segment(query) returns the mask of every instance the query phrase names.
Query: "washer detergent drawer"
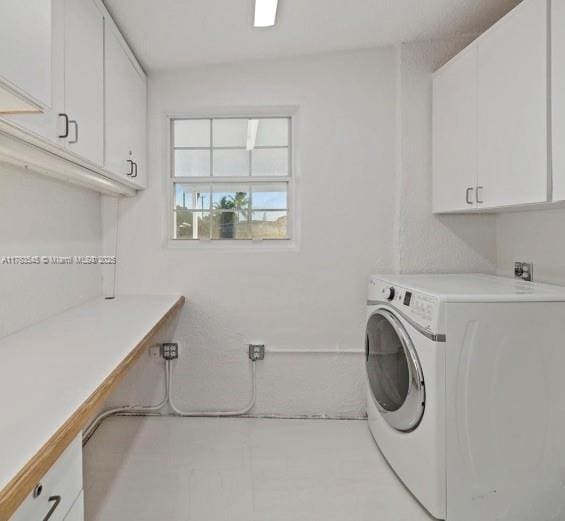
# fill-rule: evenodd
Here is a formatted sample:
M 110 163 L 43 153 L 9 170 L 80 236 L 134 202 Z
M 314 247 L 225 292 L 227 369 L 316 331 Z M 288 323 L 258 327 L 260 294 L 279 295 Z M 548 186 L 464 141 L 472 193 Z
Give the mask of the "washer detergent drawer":
M 9 521 L 63 521 L 77 499 L 83 488 L 82 475 L 82 438 L 80 434 L 68 447 L 36 486 L 33 492 L 29 495 Z

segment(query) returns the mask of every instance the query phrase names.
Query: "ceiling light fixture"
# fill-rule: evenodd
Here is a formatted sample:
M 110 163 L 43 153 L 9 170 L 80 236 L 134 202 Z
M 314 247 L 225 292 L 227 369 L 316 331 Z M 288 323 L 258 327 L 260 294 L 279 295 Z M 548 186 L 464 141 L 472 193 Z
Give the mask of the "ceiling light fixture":
M 257 135 L 259 124 L 259 119 L 249 119 L 248 122 L 246 149 L 248 151 L 252 151 L 255 147 Z
M 277 12 L 278 0 L 255 0 L 255 4 L 254 27 L 270 27 L 275 25 Z

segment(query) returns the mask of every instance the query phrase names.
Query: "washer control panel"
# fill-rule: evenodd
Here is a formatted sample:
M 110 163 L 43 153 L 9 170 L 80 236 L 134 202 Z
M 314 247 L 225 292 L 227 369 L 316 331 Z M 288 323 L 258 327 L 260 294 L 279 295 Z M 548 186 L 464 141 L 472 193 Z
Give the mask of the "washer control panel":
M 387 303 L 397 309 L 410 319 L 427 330 L 432 332 L 436 332 L 439 319 L 439 299 L 430 295 L 387 283 L 378 279 L 371 278 L 369 286 L 369 303 Z

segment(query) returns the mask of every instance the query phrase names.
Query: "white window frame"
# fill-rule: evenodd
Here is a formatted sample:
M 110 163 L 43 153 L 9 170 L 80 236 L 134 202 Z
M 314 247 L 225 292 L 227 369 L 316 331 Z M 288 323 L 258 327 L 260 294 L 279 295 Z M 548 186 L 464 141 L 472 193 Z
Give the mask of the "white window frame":
M 177 249 L 249 250 L 254 251 L 298 251 L 299 241 L 299 206 L 297 188 L 299 176 L 297 166 L 296 132 L 298 107 L 294 106 L 274 107 L 194 110 L 187 112 L 166 114 L 164 127 L 166 148 L 165 174 L 167 198 L 166 219 L 167 247 Z M 230 119 L 289 118 L 289 174 L 285 176 L 226 176 L 174 177 L 173 172 L 174 159 L 173 126 L 175 120 L 184 119 Z M 174 212 L 175 198 L 175 183 L 214 185 L 212 184 L 249 184 L 265 182 L 276 183 L 288 183 L 287 202 L 287 216 L 288 238 L 284 239 L 222 239 L 218 240 L 204 239 L 174 239 L 175 231 Z

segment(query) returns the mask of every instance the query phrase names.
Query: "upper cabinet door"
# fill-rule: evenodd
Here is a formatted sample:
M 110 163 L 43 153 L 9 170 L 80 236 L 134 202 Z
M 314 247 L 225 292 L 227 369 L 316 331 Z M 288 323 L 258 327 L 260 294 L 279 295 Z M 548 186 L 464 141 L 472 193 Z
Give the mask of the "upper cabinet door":
M 551 97 L 552 109 L 552 161 L 553 183 L 553 201 L 565 201 L 565 4 L 564 0 L 552 1 L 552 27 L 551 31 L 552 37 L 552 89 Z
M 5 115 L 4 119 L 16 124 L 30 132 L 60 145 L 64 145 L 64 140 L 58 138 L 62 130 L 62 118 L 58 115 L 65 111 L 64 92 L 65 71 L 64 60 L 65 50 L 64 46 L 65 40 L 65 0 L 52 0 L 52 26 L 51 55 L 51 106 L 42 113 L 26 113 Z
M 136 164 L 136 169 L 137 177 L 135 180 L 139 186 L 146 188 L 147 184 L 147 168 L 146 164 L 147 156 L 147 81 L 145 75 L 141 75 L 135 70 L 136 74 L 132 78 L 132 96 L 135 108 L 132 117 L 134 122 L 134 130 L 133 153 Z
M 121 47 L 119 38 L 107 22 L 105 29 L 105 120 L 105 168 L 117 174 L 128 175 L 132 172 L 131 164 L 127 161 L 132 160 L 132 146 L 133 122 L 131 118 L 132 109 L 131 84 L 131 71 L 132 66 L 126 53 Z
M 480 208 L 487 208 L 543 202 L 548 201 L 548 53 L 547 0 L 525 0 L 478 40 L 478 199 Z
M 475 191 L 477 182 L 476 170 L 477 166 L 477 46 L 470 46 L 435 74 L 433 82 L 433 212 L 444 212 L 468 210 L 476 207 Z
M 65 37 L 65 111 L 70 120 L 68 144 L 69 149 L 98 165 L 104 165 L 104 85 L 103 16 L 92 0 L 66 0 Z
M 115 173 L 127 176 L 132 182 L 145 186 L 145 160 L 146 146 L 145 142 L 146 124 L 146 80 L 145 76 L 132 61 L 124 46 L 123 40 L 110 23 L 106 23 L 105 30 L 105 76 L 106 94 L 105 99 L 106 109 L 105 168 Z
M 51 106 L 51 62 L 52 8 L 50 0 L 1 0 L 0 8 L 0 112 L 40 112 Z

